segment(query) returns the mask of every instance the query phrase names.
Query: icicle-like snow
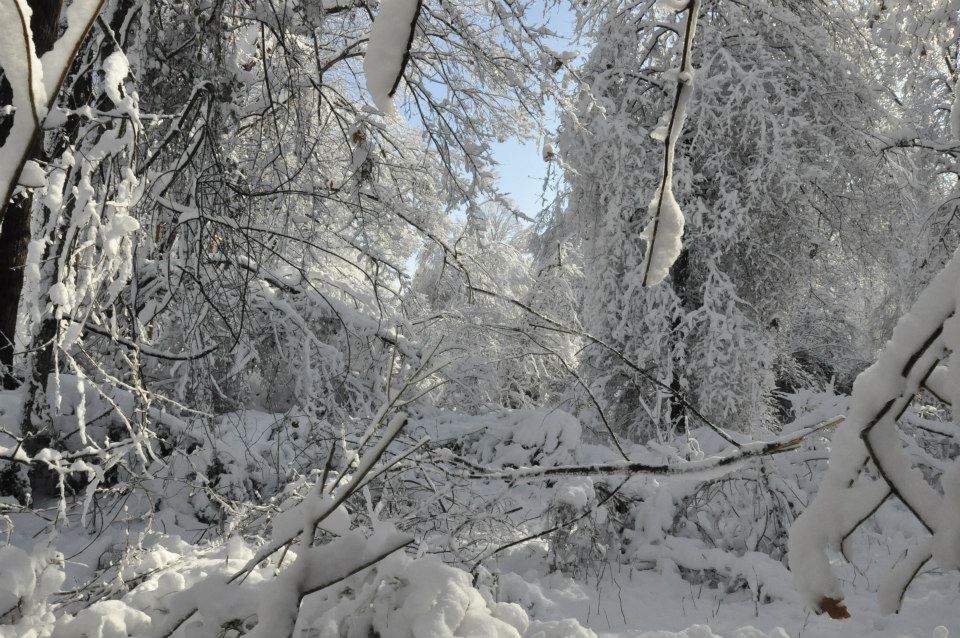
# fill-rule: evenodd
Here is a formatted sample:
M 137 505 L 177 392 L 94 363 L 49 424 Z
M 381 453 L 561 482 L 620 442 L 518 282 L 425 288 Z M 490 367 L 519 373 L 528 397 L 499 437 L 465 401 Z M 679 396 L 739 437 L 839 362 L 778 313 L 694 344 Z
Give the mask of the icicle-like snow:
M 701 0 L 690 0 L 685 4 L 687 15 L 680 69 L 677 74 L 677 90 L 672 109 L 666 118 L 666 127 L 658 127 L 653 136 L 664 141 L 664 158 L 662 180 L 649 206 L 650 219 L 642 234 L 647 246 L 642 266 L 643 286 L 650 286 L 662 282 L 670 268 L 679 256 L 682 248 L 681 240 L 684 227 L 684 216 L 672 192 L 673 169 L 676 143 L 682 130 L 686 114 L 686 108 L 693 90 L 692 44 Z
M 409 52 L 421 6 L 421 0 L 382 0 L 379 14 L 375 18 L 371 35 L 364 60 L 367 87 L 377 107 L 383 112 L 389 114 L 395 113 L 395 107 L 392 100 L 409 57 Z

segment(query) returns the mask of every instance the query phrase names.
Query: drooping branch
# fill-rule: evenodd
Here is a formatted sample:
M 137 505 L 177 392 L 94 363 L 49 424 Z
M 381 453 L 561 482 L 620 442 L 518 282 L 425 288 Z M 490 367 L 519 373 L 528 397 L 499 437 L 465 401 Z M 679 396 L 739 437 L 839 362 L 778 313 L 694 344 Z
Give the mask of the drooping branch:
M 682 10 L 687 14 L 683 37 L 680 67 L 676 72 L 677 88 L 665 127 L 658 128 L 654 135 L 662 138 L 664 146 L 661 180 L 649 207 L 650 220 L 643 232 L 647 245 L 643 262 L 643 274 L 642 285 L 646 287 L 660 283 L 666 276 L 681 252 L 681 241 L 684 225 L 684 216 L 674 196 L 672 188 L 674 159 L 676 146 L 686 115 L 686 108 L 693 90 L 692 47 L 701 0 L 687 0 Z

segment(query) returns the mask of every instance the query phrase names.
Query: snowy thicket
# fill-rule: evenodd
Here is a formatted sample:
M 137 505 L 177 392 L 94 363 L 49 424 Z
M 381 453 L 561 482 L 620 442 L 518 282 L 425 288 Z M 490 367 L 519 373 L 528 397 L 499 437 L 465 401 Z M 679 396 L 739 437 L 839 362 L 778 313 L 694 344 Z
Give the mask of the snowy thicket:
M 685 0 L 463 0 L 186 1 L 182 0 L 0 0 L 0 569 L 0 637 L 597 638 L 598 634 L 650 638 L 777 638 L 800 635 L 949 635 L 960 594 L 960 464 L 953 406 L 960 398 L 960 270 L 957 213 L 959 3 Z M 539 210 L 520 210 L 497 176 L 506 143 L 533 145 L 549 166 Z
M 895 250 L 870 239 L 877 230 L 868 215 L 881 202 L 897 202 L 900 166 L 893 161 L 878 163 L 871 146 L 873 131 L 885 115 L 875 96 L 880 87 L 844 53 L 846 39 L 860 37 L 839 19 L 826 21 L 820 9 L 792 3 L 719 3 L 701 15 L 693 45 L 694 89 L 673 162 L 673 193 L 686 218 L 682 250 L 665 284 L 644 289 L 647 244 L 642 231 L 650 222 L 649 203 L 660 187 L 662 173 L 648 167 L 662 163 L 662 135 L 674 97 L 674 69 L 684 22 L 654 2 L 628 4 L 602 3 L 582 15 L 583 27 L 599 41 L 586 62 L 576 104 L 566 116 L 558 140 L 569 187 L 565 201 L 545 223 L 576 242 L 584 271 L 583 324 L 634 362 L 652 372 L 661 386 L 639 377 L 606 349 L 590 351 L 592 384 L 620 426 L 639 426 L 643 436 L 702 423 L 677 396 L 689 398 L 705 416 L 750 431 L 781 419 L 772 393 L 834 378 L 844 384 L 871 348 L 862 326 L 876 302 L 870 294 L 884 294 L 883 270 L 897 262 Z M 850 294 L 867 277 L 878 280 L 856 305 Z M 896 219 L 884 220 L 894 232 L 911 227 Z

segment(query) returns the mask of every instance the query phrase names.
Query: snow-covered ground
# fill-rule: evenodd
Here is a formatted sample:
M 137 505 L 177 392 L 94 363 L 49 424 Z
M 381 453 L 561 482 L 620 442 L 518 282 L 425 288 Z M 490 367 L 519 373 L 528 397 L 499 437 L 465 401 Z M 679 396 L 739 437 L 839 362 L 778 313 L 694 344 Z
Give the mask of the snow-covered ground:
M 304 597 L 293 635 L 303 638 L 445 638 L 451 636 L 513 638 L 713 638 L 899 636 L 943 638 L 960 633 L 960 573 L 923 572 L 907 591 L 900 614 L 881 615 L 876 592 L 879 581 L 923 532 L 899 504 L 887 503 L 853 539 L 851 564 L 833 556 L 852 617 L 841 621 L 810 613 L 783 563 L 761 552 L 721 551 L 678 529 L 666 533 L 673 506 L 699 481 L 679 478 L 655 481 L 635 476 L 621 491 L 631 499 L 645 500 L 633 528 L 619 533 L 635 543 L 612 548 L 596 540 L 612 510 L 597 501 L 603 482 L 574 476 L 551 482 L 510 483 L 461 477 L 442 489 L 465 502 L 466 512 L 449 510 L 451 526 L 465 516 L 483 521 L 483 508 L 521 504 L 524 516 L 540 514 L 486 538 L 455 533 L 422 517 L 406 537 L 369 491 L 347 509 L 342 505 L 322 525 L 326 540 L 310 550 L 303 582 L 321 582 L 331 574 L 348 573 L 360 555 L 374 556 L 391 542 L 412 543 L 377 563 Z M 310 513 L 310 477 L 295 480 L 266 505 L 291 513 L 267 519 L 261 504 L 208 520 L 215 507 L 195 489 L 169 477 L 143 487 L 103 494 L 90 505 L 84 522 L 82 497 L 60 510 L 55 501 L 47 508 L 19 512 L 11 499 L 4 520 L 8 538 L 0 549 L 0 605 L 5 611 L 0 636 L 41 636 L 101 638 L 170 636 L 188 638 L 273 634 L 261 624 L 252 633 L 253 619 L 281 608 L 296 559 L 301 541 L 257 564 L 237 586 L 223 583 L 247 565 L 264 538 L 276 537 Z M 474 417 L 442 413 L 412 421 L 408 435 L 429 434 L 438 444 L 455 442 L 462 459 L 491 466 L 540 464 L 550 466 L 605 460 L 610 451 L 584 442 L 580 422 L 560 410 L 509 411 Z M 282 416 L 253 412 L 226 416 L 220 426 L 221 490 L 240 494 L 250 450 L 236 445 L 227 432 L 265 441 L 259 455 L 269 452 L 267 429 Z M 555 511 L 591 512 L 563 534 L 548 534 L 493 552 L 504 541 L 543 529 Z M 798 422 L 798 427 L 838 408 L 820 396 L 820 406 Z M 414 467 L 440 483 L 427 456 Z M 440 447 L 431 454 L 445 461 L 456 453 Z M 708 453 L 721 444 L 702 436 Z M 747 521 L 738 530 L 753 530 L 760 521 Z M 779 468 L 789 470 L 789 458 Z
M 843 622 L 810 614 L 797 599 L 758 603 L 747 591 L 729 592 L 685 580 L 667 564 L 642 569 L 611 563 L 598 567 L 602 573 L 576 579 L 545 569 L 546 543 L 535 542 L 497 560 L 497 576 L 487 574 L 475 589 L 470 574 L 430 556 L 413 558 L 400 552 L 331 590 L 322 591 L 304 600 L 296 636 L 368 636 L 427 638 L 498 636 L 540 638 L 712 638 L 908 636 L 918 638 L 942 638 L 960 633 L 960 576 L 933 574 L 921 576 L 907 594 L 901 614 L 880 616 L 869 578 L 850 570 L 847 603 L 853 617 Z M 34 615 L 38 635 L 23 627 L 0 627 L 1 636 L 51 635 L 64 637 L 109 638 L 156 635 L 151 628 L 162 624 L 178 594 L 208 575 L 233 571 L 252 555 L 250 546 L 235 537 L 201 551 L 183 539 L 191 537 L 189 529 L 179 529 L 180 534 L 142 533 L 146 525 L 129 499 L 102 513 L 115 522 L 105 532 L 87 533 L 77 526 L 57 538 L 65 575 L 60 593 L 53 596 L 61 605 L 52 634 L 43 633 L 43 614 Z M 0 588 L 4 606 L 31 587 L 29 560 L 15 545 L 29 546 L 29 515 L 13 515 L 17 528 L 14 544 L 0 550 L 4 574 Z M 181 638 L 236 634 L 210 632 L 216 623 L 187 622 L 173 635 Z M 248 588 L 253 596 L 270 597 L 271 584 L 253 577 Z M 151 527 L 175 531 L 178 517 L 161 514 Z M 93 572 L 126 554 L 118 569 L 106 569 L 105 577 L 89 582 Z M 90 596 L 84 600 L 71 590 L 82 585 Z M 48 582 L 59 566 L 51 563 L 46 573 Z M 226 618 L 230 607 L 224 599 L 222 610 Z M 361 628 L 376 630 L 375 634 L 357 633 Z M 210 608 L 218 609 L 218 601 L 207 601 Z M 45 541 L 33 538 L 39 551 Z M 878 563 L 890 558 L 876 556 Z

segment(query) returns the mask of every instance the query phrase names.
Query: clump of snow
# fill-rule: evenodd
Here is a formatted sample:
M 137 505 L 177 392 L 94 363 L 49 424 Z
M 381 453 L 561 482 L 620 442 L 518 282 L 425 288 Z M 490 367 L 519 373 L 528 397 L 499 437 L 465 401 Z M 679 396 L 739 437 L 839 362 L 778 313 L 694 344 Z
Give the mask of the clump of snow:
M 96 602 L 73 616 L 63 617 L 54 630 L 53 637 L 58 638 L 78 637 L 91 638 L 127 638 L 131 636 L 143 635 L 149 629 L 151 622 L 150 615 L 132 608 L 124 602 L 117 600 L 105 600 Z
M 53 618 L 48 598 L 60 589 L 65 579 L 62 554 L 43 544 L 37 544 L 30 553 L 12 545 L 0 546 L 0 615 L 0 623 L 0 636 L 14 635 L 19 636 L 40 636 L 42 628 L 51 623 Z M 13 618 L 14 634 L 5 633 L 10 619 L 10 613 L 18 610 L 18 617 Z
M 383 566 L 401 585 L 390 594 L 374 602 L 373 629 L 381 635 L 399 638 L 439 638 L 458 636 L 484 635 L 493 638 L 519 638 L 527 620 L 518 606 L 505 607 L 497 617 L 479 591 L 472 586 L 470 575 L 461 570 L 448 566 L 433 558 L 424 558 L 398 566 Z
M 19 184 L 27 188 L 42 188 L 46 183 L 46 176 L 44 171 L 38 162 L 31 160 L 24 164 L 19 180 Z
M 123 52 L 118 50 L 112 53 L 103 61 L 102 66 L 104 73 L 104 89 L 107 95 L 115 105 L 120 106 L 124 104 L 126 99 L 122 92 L 124 78 L 129 74 L 129 63 L 127 57 Z
M 576 509 L 581 510 L 594 501 L 596 496 L 592 479 L 588 477 L 571 477 L 558 482 L 556 489 L 555 501 L 570 506 Z
M 6 610 L 15 607 L 19 601 L 32 592 L 36 584 L 36 577 L 33 560 L 26 552 L 17 547 L 7 545 L 0 548 L 0 563 L 3 567 L 3 577 L 0 581 L 0 609 Z
M 556 456 L 557 452 L 575 449 L 581 438 L 581 427 L 577 419 L 565 412 L 549 410 L 536 410 L 527 413 L 515 424 L 511 440 L 500 450 L 508 457 L 505 462 L 514 462 L 509 458 L 515 453 L 519 458 L 527 455 L 516 449 L 516 445 L 523 450 L 540 450 L 544 456 Z
M 663 187 L 657 191 L 649 206 L 650 221 L 641 233 L 641 237 L 648 245 L 642 267 L 646 273 L 646 285 L 654 285 L 666 278 L 670 268 L 679 256 L 682 249 L 682 238 L 685 222 L 684 215 L 673 193 L 672 184 L 666 181 Z
M 382 0 L 380 10 L 375 19 L 364 61 L 367 87 L 377 107 L 386 114 L 396 113 L 392 99 L 403 72 L 408 55 L 421 5 L 420 0 Z
M 686 10 L 687 15 L 684 36 L 681 67 L 665 72 L 665 79 L 675 81 L 677 85 L 675 98 L 670 112 L 664 114 L 651 136 L 656 139 L 664 142 L 663 176 L 648 208 L 650 220 L 641 234 L 647 245 L 641 268 L 643 286 L 656 285 L 665 279 L 670 268 L 679 256 L 682 248 L 681 240 L 684 228 L 684 215 L 673 193 L 672 185 L 675 150 L 686 116 L 687 106 L 693 91 L 693 71 L 691 47 L 695 34 L 700 5 L 700 0 L 670 1 L 669 8 L 676 11 Z

